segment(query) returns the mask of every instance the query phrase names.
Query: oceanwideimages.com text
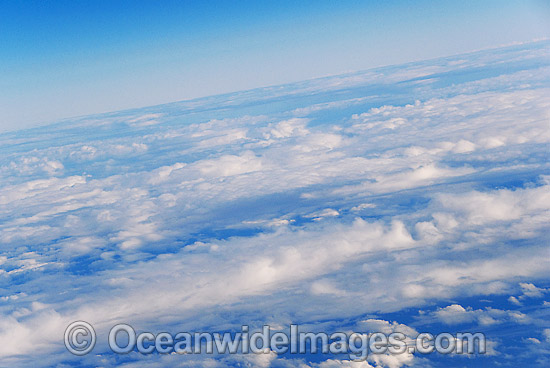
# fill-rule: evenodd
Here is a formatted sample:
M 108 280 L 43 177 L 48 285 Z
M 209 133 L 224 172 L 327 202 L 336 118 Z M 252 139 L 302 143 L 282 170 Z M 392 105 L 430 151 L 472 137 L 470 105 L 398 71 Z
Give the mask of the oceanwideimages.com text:
M 422 333 L 412 337 L 400 332 L 385 333 L 379 332 L 331 332 L 302 332 L 299 325 L 291 324 L 286 330 L 276 329 L 264 324 L 261 330 L 252 330 L 244 324 L 238 332 L 153 332 L 147 331 L 138 333 L 130 324 L 117 324 L 111 328 L 107 338 L 110 351 L 119 354 L 128 354 L 134 352 L 146 354 L 264 354 L 272 352 L 279 354 L 347 354 L 351 360 L 365 360 L 371 354 L 428 354 L 436 352 L 442 354 L 486 354 L 486 340 L 484 334 L 468 332 L 452 333 L 445 332 L 440 334 Z M 89 323 L 77 320 L 67 327 L 64 338 L 67 349 L 75 355 L 85 355 L 93 350 L 97 339 L 95 331 Z

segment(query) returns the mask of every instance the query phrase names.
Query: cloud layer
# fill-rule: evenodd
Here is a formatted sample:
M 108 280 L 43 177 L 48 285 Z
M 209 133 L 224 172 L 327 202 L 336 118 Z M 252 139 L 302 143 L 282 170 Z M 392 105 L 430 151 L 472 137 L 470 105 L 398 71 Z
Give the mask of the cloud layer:
M 278 356 L 274 353 L 261 356 L 113 356 L 101 340 L 92 355 L 77 359 L 64 350 L 61 337 L 66 326 L 74 320 L 88 320 L 103 337 L 116 322 L 132 323 L 140 329 L 205 331 L 238 330 L 241 324 L 285 326 L 293 322 L 328 332 L 400 328 L 412 336 L 427 329 L 469 327 L 486 331 L 495 348 L 487 358 L 507 365 L 510 358 L 498 349 L 511 343 L 501 329 L 515 329 L 526 348 L 520 358 L 532 365 L 545 366 L 550 356 L 541 349 L 548 343 L 548 318 L 550 191 L 549 149 L 550 145 L 550 69 L 547 41 L 275 87 L 63 122 L 57 125 L 0 135 L 0 240 L 3 250 L 0 259 L 0 364 L 21 366 L 54 365 L 133 366 L 383 367 L 464 365 L 463 357 L 446 357 L 444 363 L 420 355 L 372 356 L 367 362 L 352 362 L 340 357 Z

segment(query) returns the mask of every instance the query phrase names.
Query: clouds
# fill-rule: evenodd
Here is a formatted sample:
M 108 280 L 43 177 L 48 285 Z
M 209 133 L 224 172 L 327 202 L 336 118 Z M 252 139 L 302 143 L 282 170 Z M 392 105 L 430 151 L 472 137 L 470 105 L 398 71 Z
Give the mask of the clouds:
M 529 317 L 523 313 L 518 311 L 507 311 L 490 308 L 483 310 L 475 310 L 471 308 L 465 308 L 458 304 L 453 304 L 444 308 L 440 308 L 434 312 L 434 316 L 445 324 L 450 325 L 460 324 L 474 322 L 474 321 L 481 325 L 493 325 L 508 320 L 516 323 L 525 324 L 529 323 L 530 321 Z
M 218 178 L 221 177 L 239 175 L 261 170 L 262 166 L 262 162 L 261 159 L 257 158 L 252 151 L 245 151 L 240 156 L 232 155 L 225 155 L 213 160 L 207 160 L 201 161 L 198 168 L 202 175 Z
M 550 255 L 547 245 L 550 205 L 547 161 L 549 92 L 540 78 L 548 78 L 536 63 L 538 52 L 526 53 L 520 48 L 465 56 L 460 64 L 454 58 L 306 82 L 300 84 L 101 116 L 19 133 L 0 159 L 0 238 L 3 247 L 0 262 L 1 363 L 25 366 L 48 355 L 43 366 L 78 362 L 66 354 L 59 338 L 67 324 L 80 318 L 93 324 L 102 337 L 115 322 L 133 322 L 142 328 L 172 330 L 181 325 L 194 330 L 234 330 L 244 323 L 252 325 L 302 323 L 315 329 L 404 329 L 409 334 L 438 324 L 447 328 L 471 325 L 497 329 L 508 324 L 536 327 L 545 332 L 543 304 L 547 292 Z M 418 355 L 378 356 L 366 362 L 353 362 L 333 356 L 322 359 L 270 355 L 242 357 L 193 357 L 192 363 L 165 357 L 118 357 L 98 342 L 97 355 L 82 358 L 84 362 L 103 366 L 153 364 L 163 365 L 222 366 L 397 367 L 425 363 Z M 493 63 L 506 63 L 512 53 L 518 62 L 504 71 L 490 68 Z M 497 305 L 473 305 L 461 299 L 494 301 Z M 414 321 L 412 309 L 423 311 L 422 318 Z

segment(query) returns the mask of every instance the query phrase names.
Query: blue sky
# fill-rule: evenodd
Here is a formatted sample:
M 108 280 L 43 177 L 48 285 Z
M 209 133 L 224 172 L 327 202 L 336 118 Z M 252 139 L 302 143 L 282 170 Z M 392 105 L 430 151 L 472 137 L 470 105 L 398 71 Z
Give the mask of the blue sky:
M 515 42 L 521 42 L 548 36 L 550 32 L 547 20 L 550 16 L 549 3 L 542 1 L 433 1 L 389 1 L 385 2 L 361 1 L 239 1 L 185 1 L 3 1 L 0 6 L 0 131 L 12 130 L 73 116 L 151 105 L 215 94 L 295 81 L 326 75 L 453 54 Z

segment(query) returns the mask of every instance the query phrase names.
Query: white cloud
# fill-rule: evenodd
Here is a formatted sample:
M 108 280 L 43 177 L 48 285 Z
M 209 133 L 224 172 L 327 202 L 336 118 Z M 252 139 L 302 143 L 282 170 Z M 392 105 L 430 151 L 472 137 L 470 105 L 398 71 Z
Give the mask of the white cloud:
M 294 136 L 303 136 L 308 134 L 309 132 L 306 127 L 308 119 L 294 118 L 288 120 L 282 121 L 278 123 L 272 128 L 270 129 L 268 134 L 266 134 L 266 138 L 274 137 L 275 138 L 286 138 Z
M 523 294 L 520 298 L 539 298 L 543 296 L 547 291 L 547 289 L 539 288 L 534 285 L 535 284 L 529 283 L 521 283 L 519 284 L 522 290 Z
M 199 161 L 198 167 L 202 174 L 213 177 L 221 177 L 238 175 L 261 170 L 262 166 L 261 158 L 255 156 L 255 155 L 252 151 L 248 151 L 240 155 L 224 155 L 217 159 Z
M 453 304 L 443 308 L 439 308 L 433 313 L 434 317 L 441 321 L 443 324 L 452 325 L 476 322 L 480 325 L 492 325 L 508 321 L 520 324 L 531 323 L 531 318 L 521 312 L 517 311 L 502 310 L 493 308 L 479 309 L 465 308 L 458 304 Z
M 301 84 L 186 102 L 167 107 L 77 119 L 73 122 L 0 137 L 3 154 L 0 158 L 0 277 L 4 281 L 0 312 L 0 365 L 14 366 L 57 365 L 63 358 L 59 339 L 66 325 L 76 319 L 89 320 L 103 337 L 116 321 L 130 321 L 144 328 L 173 330 L 180 325 L 193 329 L 237 328 L 241 323 L 266 322 L 283 326 L 295 321 L 338 328 L 342 320 L 363 327 L 416 332 L 406 325 L 363 316 L 425 308 L 427 301 L 440 307 L 425 316 L 450 325 L 465 323 L 489 326 L 541 323 L 540 311 L 525 311 L 521 305 L 544 309 L 550 256 L 546 242 L 550 213 L 549 180 L 545 174 L 549 138 L 548 121 L 550 68 L 518 64 L 495 77 L 445 84 L 454 71 L 524 61 L 534 64 L 544 54 L 533 49 L 526 51 L 495 51 L 305 82 Z M 374 356 L 367 362 L 330 359 L 317 363 L 268 355 L 257 357 L 140 357 L 125 366 L 258 366 L 367 367 L 376 366 L 399 367 L 413 363 L 412 356 Z M 490 298 L 495 295 L 509 297 L 512 309 L 467 307 L 459 298 Z M 116 366 L 120 363 L 98 341 L 97 356 L 82 358 L 96 366 Z M 377 92 L 376 85 L 398 88 L 397 98 Z M 273 99 L 293 98 L 291 105 L 273 104 Z

